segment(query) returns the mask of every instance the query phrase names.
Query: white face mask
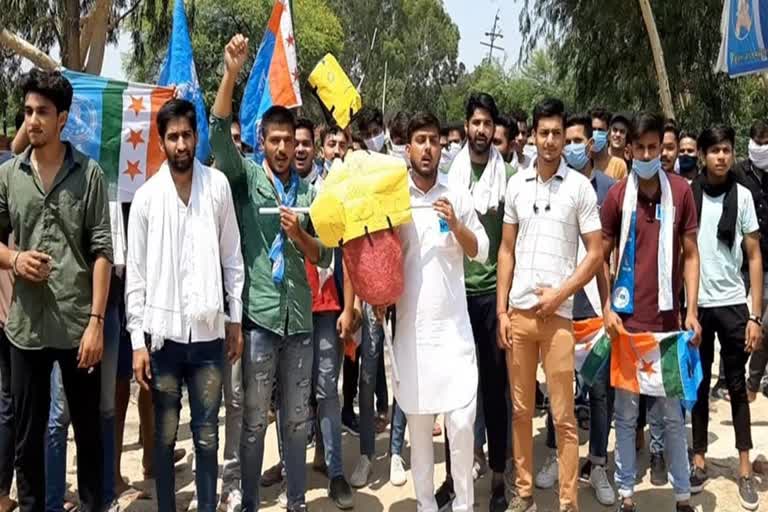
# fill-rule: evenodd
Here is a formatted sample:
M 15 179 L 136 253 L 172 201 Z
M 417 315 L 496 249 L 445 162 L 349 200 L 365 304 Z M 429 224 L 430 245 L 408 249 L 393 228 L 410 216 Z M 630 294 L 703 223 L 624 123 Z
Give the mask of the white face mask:
M 371 151 L 376 152 L 380 152 L 384 146 L 385 140 L 385 133 L 381 131 L 381 133 L 374 137 L 373 138 L 365 139 L 366 147 Z
M 461 149 L 462 148 L 462 144 L 458 142 L 451 142 L 448 147 L 448 153 L 453 155 L 455 156 Z
M 406 153 L 406 145 L 400 145 L 392 144 L 390 154 L 392 156 L 398 156 L 408 163 L 408 157 Z
M 534 145 L 530 144 L 526 144 L 523 148 L 523 152 L 524 156 L 531 160 L 535 159 L 537 155 L 537 147 Z
M 768 170 L 768 144 L 759 145 L 752 139 L 750 139 L 748 147 L 749 159 L 756 167 L 762 170 Z

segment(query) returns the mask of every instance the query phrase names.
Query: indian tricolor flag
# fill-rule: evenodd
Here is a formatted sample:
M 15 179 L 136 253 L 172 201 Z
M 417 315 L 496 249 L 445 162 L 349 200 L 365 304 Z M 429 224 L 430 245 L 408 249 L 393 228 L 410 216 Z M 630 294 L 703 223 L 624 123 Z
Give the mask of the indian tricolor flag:
M 165 159 L 160 146 L 160 139 L 156 124 L 156 116 L 161 106 L 173 97 L 174 89 L 142 84 L 111 80 L 106 78 L 65 70 L 64 74 L 73 86 L 74 96 L 69 118 L 62 137 L 101 165 L 110 186 L 110 199 L 125 202 L 131 201 L 136 190 L 157 171 Z
M 573 322 L 573 329 L 576 340 L 575 349 L 575 370 L 579 372 L 586 386 L 590 387 L 594 382 L 599 372 L 609 364 L 611 356 L 611 341 L 604 328 L 602 318 L 595 318 L 586 320 Z
M 696 402 L 698 388 L 702 380 L 702 370 L 698 349 L 689 344 L 694 334 L 688 330 L 664 333 L 623 333 L 614 341 L 611 359 L 611 383 L 613 387 L 651 396 L 677 398 L 689 409 Z

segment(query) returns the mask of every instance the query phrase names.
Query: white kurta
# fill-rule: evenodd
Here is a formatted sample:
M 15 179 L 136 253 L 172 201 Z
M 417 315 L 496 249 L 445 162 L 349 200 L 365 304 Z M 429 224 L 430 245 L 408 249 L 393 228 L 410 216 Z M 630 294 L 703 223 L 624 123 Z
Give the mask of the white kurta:
M 396 305 L 397 319 L 394 340 L 394 353 L 399 372 L 400 381 L 394 383 L 394 391 L 398 404 L 406 414 L 434 414 L 447 412 L 466 406 L 476 395 L 478 376 L 474 340 L 467 308 L 464 274 L 464 252 L 452 232 L 441 232 L 438 214 L 432 209 L 413 208 L 413 221 L 398 228 L 403 248 L 405 280 L 405 291 Z M 461 222 L 477 236 L 478 253 L 473 260 L 483 262 L 487 259 L 489 243 L 487 236 L 474 210 L 468 191 L 449 189 L 447 185 L 439 182 L 425 194 L 410 181 L 411 205 L 431 204 L 441 198 L 448 198 Z

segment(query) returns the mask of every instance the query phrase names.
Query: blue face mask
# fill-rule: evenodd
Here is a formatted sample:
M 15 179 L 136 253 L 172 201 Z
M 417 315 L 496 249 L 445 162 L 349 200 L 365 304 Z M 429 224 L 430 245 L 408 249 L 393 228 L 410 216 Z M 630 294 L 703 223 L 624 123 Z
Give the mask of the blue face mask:
M 603 130 L 593 130 L 593 139 L 594 143 L 593 147 L 595 152 L 598 153 L 602 152 L 605 148 L 607 144 L 608 140 L 608 132 Z
M 678 158 L 680 173 L 687 174 L 696 169 L 697 165 L 697 158 L 689 155 L 680 155 Z
M 661 168 L 661 162 L 659 157 L 658 157 L 649 161 L 645 161 L 634 159 L 632 165 L 632 170 L 642 179 L 648 180 L 656 176 Z
M 586 151 L 586 144 L 580 143 L 573 143 L 565 146 L 564 152 L 564 156 L 568 165 L 575 170 L 581 171 L 587 164 L 589 160 Z

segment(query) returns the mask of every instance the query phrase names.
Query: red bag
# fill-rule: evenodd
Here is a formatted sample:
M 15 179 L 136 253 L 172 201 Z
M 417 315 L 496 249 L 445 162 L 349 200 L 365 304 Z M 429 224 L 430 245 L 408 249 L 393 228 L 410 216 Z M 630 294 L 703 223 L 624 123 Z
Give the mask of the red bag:
M 404 287 L 404 277 L 402 248 L 400 239 L 393 229 L 386 229 L 343 243 L 343 258 L 346 266 L 346 270 L 350 278 L 356 294 L 362 301 L 375 306 L 394 304 L 402 294 Z

